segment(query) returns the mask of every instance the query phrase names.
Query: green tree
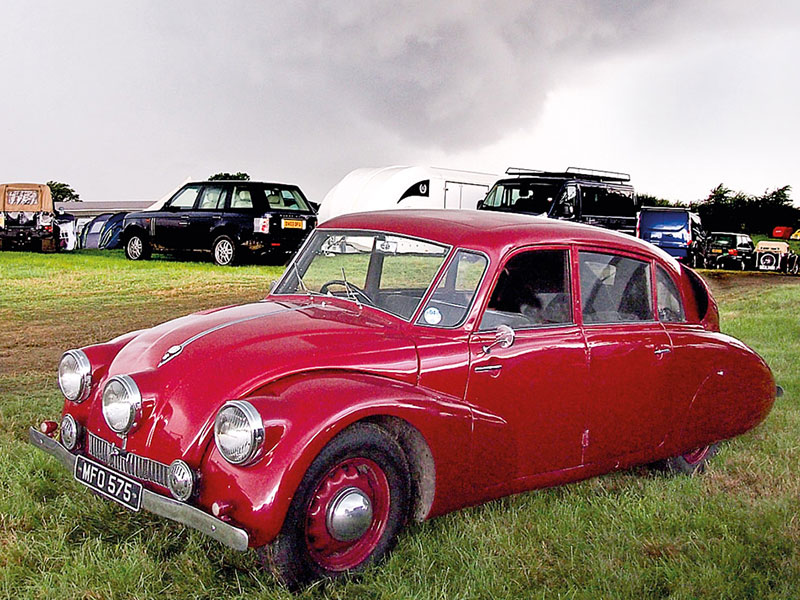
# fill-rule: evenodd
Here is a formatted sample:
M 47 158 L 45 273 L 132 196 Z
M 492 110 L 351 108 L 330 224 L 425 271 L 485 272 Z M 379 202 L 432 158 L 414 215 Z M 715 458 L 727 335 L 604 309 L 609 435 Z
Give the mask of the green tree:
M 208 178 L 209 181 L 226 180 L 250 180 L 250 176 L 245 172 L 238 172 L 234 174 L 229 173 L 225 172 L 221 172 L 213 175 Z
M 77 202 L 81 201 L 78 193 L 76 193 L 72 187 L 65 183 L 53 181 L 48 181 L 47 184 L 51 191 L 52 197 L 54 202 L 65 202 L 70 201 Z

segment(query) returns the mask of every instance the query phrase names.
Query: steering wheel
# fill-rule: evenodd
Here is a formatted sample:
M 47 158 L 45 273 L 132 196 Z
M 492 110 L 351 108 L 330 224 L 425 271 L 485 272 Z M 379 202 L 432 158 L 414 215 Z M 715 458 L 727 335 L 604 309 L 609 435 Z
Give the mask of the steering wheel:
M 355 285 L 349 282 L 345 282 L 344 280 L 335 279 L 327 282 L 320 287 L 320 293 L 325 294 L 329 294 L 329 287 L 333 285 L 338 285 L 343 287 L 351 292 L 355 295 L 360 296 L 363 301 L 368 304 L 373 305 L 373 301 L 365 292 Z

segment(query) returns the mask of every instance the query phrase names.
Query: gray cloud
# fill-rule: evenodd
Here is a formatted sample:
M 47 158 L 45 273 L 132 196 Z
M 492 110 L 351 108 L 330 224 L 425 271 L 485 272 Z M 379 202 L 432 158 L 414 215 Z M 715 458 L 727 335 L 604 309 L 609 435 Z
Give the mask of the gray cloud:
M 175 2 L 9 2 L 0 7 L 0 18 L 10 27 L 0 43 L 0 66 L 10 82 L 0 96 L 3 138 L 15 143 L 0 149 L 0 179 L 58 179 L 71 181 L 88 198 L 156 197 L 189 174 L 199 178 L 219 170 L 248 170 L 257 177 L 291 179 L 310 188 L 317 197 L 353 167 L 409 161 L 424 151 L 461 152 L 478 149 L 535 124 L 550 92 L 591 75 L 604 62 L 672 48 L 678 53 L 690 52 L 705 38 L 756 34 L 760 31 L 796 27 L 799 9 L 777 3 L 717 2 L 595 1 L 591 0 L 495 2 L 468 0 L 461 2 Z

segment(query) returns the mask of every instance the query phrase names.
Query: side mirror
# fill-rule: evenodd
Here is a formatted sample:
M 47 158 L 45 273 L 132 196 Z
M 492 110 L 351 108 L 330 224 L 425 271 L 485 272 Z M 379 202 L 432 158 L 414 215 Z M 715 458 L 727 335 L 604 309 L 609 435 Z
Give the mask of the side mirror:
M 484 200 L 479 200 L 477 203 L 476 208 L 477 210 L 481 210 L 483 208 L 484 204 Z
M 491 344 L 483 346 L 482 350 L 484 354 L 490 354 L 491 349 L 498 346 L 502 348 L 509 348 L 514 343 L 515 337 L 515 332 L 509 325 L 502 324 L 497 327 L 495 335 L 495 340 Z

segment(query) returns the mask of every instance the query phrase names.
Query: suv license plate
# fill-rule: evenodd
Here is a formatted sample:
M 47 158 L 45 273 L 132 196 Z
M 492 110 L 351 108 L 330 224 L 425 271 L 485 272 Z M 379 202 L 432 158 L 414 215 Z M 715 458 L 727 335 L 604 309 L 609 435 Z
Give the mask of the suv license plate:
M 282 219 L 282 229 L 305 229 L 305 221 L 300 219 Z
M 710 251 L 714 254 L 721 254 L 722 252 L 722 250 L 720 249 L 713 249 Z
M 109 469 L 104 466 L 89 460 L 81 456 L 77 456 L 74 474 L 75 479 L 98 493 L 134 511 L 138 511 L 141 505 L 142 485 Z

